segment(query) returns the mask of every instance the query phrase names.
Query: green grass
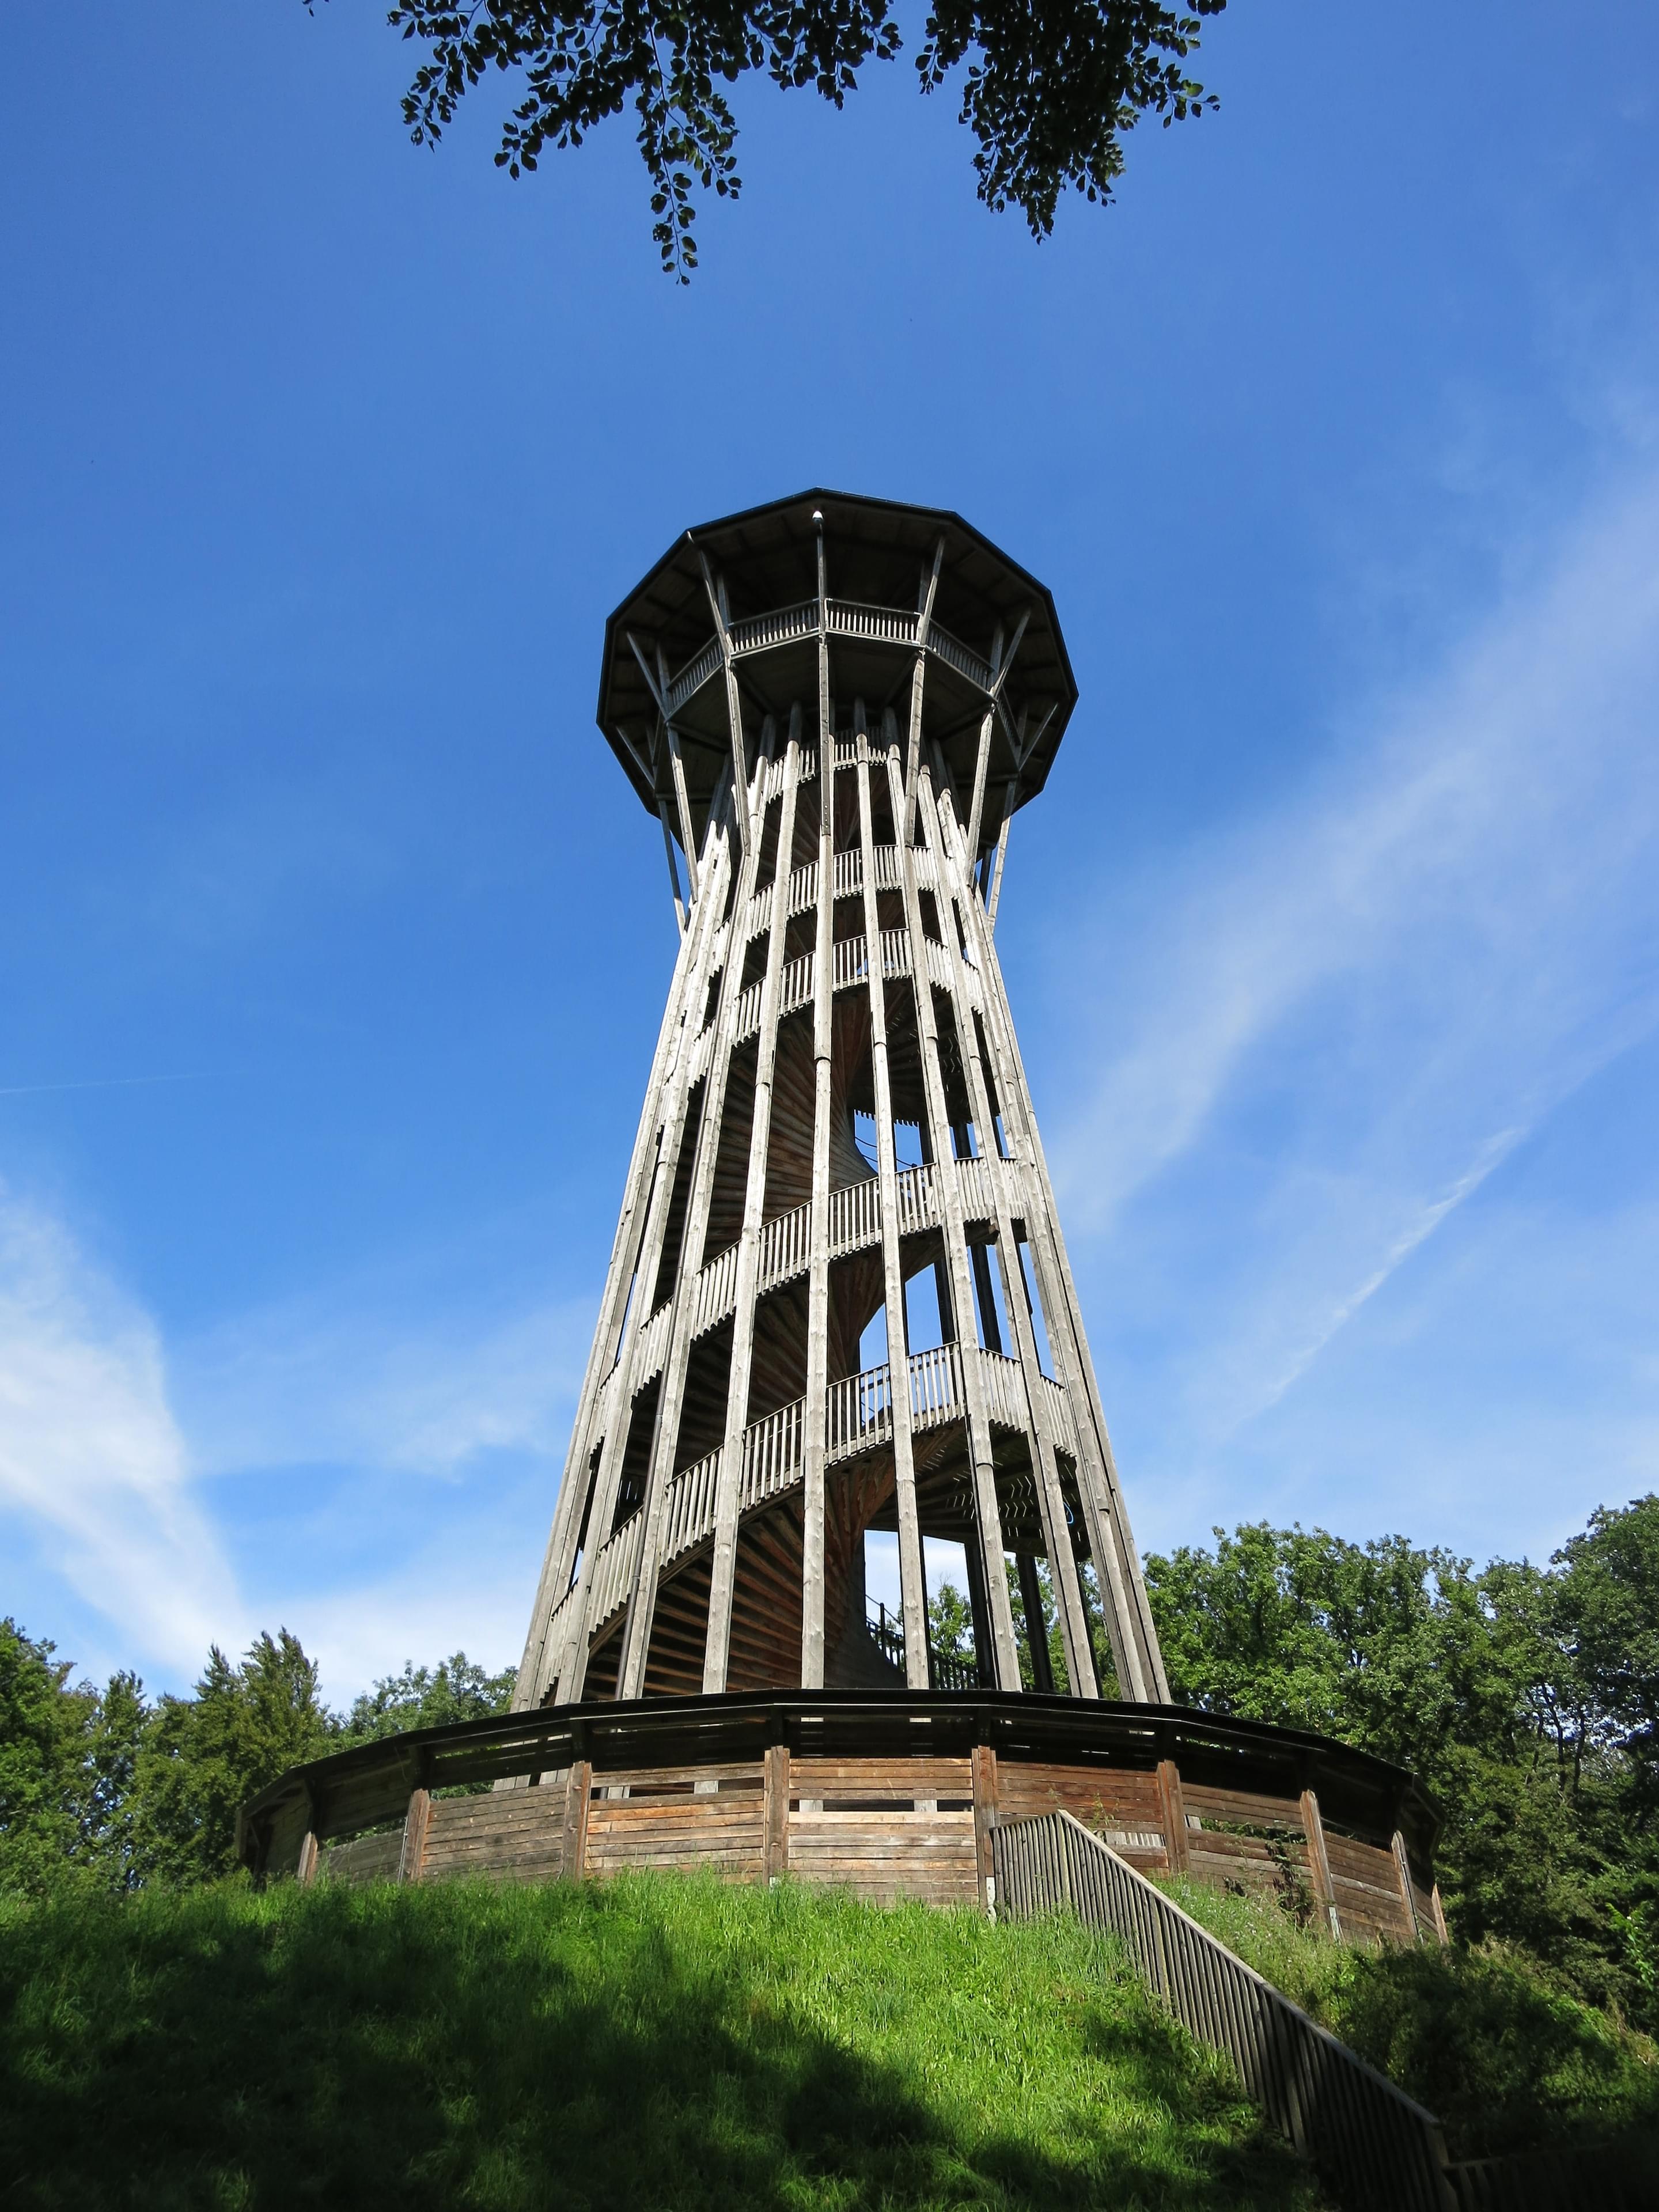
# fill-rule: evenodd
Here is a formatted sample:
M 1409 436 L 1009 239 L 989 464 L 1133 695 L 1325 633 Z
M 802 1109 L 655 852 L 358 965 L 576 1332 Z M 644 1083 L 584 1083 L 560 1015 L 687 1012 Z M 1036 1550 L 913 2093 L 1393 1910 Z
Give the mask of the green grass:
M 1651 2041 L 1564 1992 L 1526 1954 L 1498 1946 L 1478 1948 L 1364 1949 L 1338 1946 L 1302 1929 L 1274 1901 L 1217 1891 L 1188 1881 L 1159 1882 L 1187 1911 L 1337 2036 L 1442 2118 L 1455 2159 L 1498 2155 L 1571 2141 L 1652 2137 L 1656 2179 L 1659 2180 L 1659 2053 Z
M 10 1908 L 0 1918 L 0 2201 L 24 2208 L 472 2207 L 807 2208 L 930 2207 L 1311 2208 L 1319 2201 L 1303 2169 L 1262 2126 L 1220 2066 L 1166 2022 L 1113 1951 L 1066 1920 L 1013 1928 L 915 1906 L 887 1911 L 787 1884 L 771 1893 L 669 1875 L 594 1886 L 214 1891 Z

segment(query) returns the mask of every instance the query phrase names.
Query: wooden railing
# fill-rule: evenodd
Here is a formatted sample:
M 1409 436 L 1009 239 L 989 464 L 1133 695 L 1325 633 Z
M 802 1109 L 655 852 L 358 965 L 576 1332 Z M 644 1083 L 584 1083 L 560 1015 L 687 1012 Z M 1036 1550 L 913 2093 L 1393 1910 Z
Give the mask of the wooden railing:
M 887 1440 L 892 1432 L 890 1367 L 885 1364 L 830 1383 L 826 1403 L 826 1459 L 830 1462 L 854 1455 Z
M 713 1528 L 714 1496 L 722 1451 L 719 1447 L 673 1477 L 666 1497 L 662 1555 L 665 1564 L 701 1541 Z
M 740 1510 L 747 1510 L 790 1486 L 801 1472 L 805 1400 L 802 1398 L 750 1425 L 744 1433 Z
M 994 679 L 992 672 L 988 663 L 935 623 L 929 623 L 928 648 L 981 690 L 988 690 Z
M 832 633 L 876 639 L 883 641 L 915 644 L 919 617 L 913 611 L 831 599 L 828 603 L 829 628 Z
M 690 661 L 670 682 L 665 702 L 671 719 L 721 666 L 723 655 L 718 636 L 711 639 Z
M 1027 1410 L 1021 1365 L 1016 1359 L 981 1348 L 979 1355 L 988 1419 L 1001 1425 L 1023 1430 L 1027 1425 Z
M 766 1224 L 762 1231 L 757 1289 L 763 1295 L 806 1270 L 810 1264 L 811 1206 L 810 1200 Z
M 912 611 L 830 599 L 827 604 L 829 634 L 914 647 L 917 641 L 919 617 Z M 727 635 L 734 659 L 817 635 L 818 602 L 811 600 L 730 623 Z M 714 636 L 668 682 L 665 705 L 672 719 L 722 667 L 723 655 L 720 637 Z M 989 690 L 994 679 L 989 664 L 934 622 L 929 623 L 927 648 L 982 690 Z M 856 756 L 853 743 L 842 738 L 836 743 L 836 766 L 850 765 Z
M 909 1355 L 908 1360 L 912 1426 L 918 1429 L 933 1426 L 957 1415 L 963 1403 L 958 1346 L 947 1344 Z
M 881 1217 L 878 1179 L 873 1176 L 834 1191 L 830 1195 L 830 1249 L 832 1257 L 842 1255 L 878 1239 L 881 1231 Z
M 1440 2122 L 1291 2003 L 1066 1812 L 1059 1812 L 999 1826 L 992 1833 L 995 1909 L 1018 1917 L 1068 1905 L 1085 1924 L 1119 1938 L 1150 1988 L 1193 2035 L 1231 2058 L 1249 2094 L 1312 2162 L 1346 2212 L 1457 2212 Z
M 734 657 L 817 634 L 818 617 L 817 603 L 816 599 L 730 624 L 728 633 Z
M 906 1667 L 907 1642 L 902 1616 L 888 1613 L 884 1603 L 866 1599 L 866 1627 L 869 1636 L 887 1662 L 902 1674 Z M 973 1659 L 939 1650 L 929 1644 L 929 1685 L 933 1689 L 959 1692 L 979 1688 L 977 1668 Z

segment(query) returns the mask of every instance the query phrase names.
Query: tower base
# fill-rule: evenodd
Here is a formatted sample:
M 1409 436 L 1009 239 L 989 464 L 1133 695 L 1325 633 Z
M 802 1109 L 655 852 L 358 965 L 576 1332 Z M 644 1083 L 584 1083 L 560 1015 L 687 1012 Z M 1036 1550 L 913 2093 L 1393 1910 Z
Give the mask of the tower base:
M 239 1825 L 241 1858 L 258 1879 L 432 1881 L 470 1874 L 532 1880 L 602 1878 L 633 1869 L 708 1869 L 726 1879 L 757 1881 L 788 1877 L 844 1887 L 872 1899 L 995 1907 L 990 1836 L 997 1822 L 1065 1808 L 1140 1870 L 1274 1896 L 1310 1924 L 1349 1942 L 1445 1940 L 1433 1869 L 1438 1810 L 1405 1771 L 1322 1737 L 1186 1710 L 1038 1696 L 873 1689 L 610 1702 L 494 1717 L 392 1737 L 294 1769 L 246 1807 Z

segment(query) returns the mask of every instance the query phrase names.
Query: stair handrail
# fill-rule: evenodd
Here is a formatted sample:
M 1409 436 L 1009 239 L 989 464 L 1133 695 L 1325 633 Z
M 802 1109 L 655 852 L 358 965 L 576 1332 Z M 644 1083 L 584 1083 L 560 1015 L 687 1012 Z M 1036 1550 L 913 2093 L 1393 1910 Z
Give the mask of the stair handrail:
M 1315 2166 L 1346 2212 L 1457 2212 L 1441 2122 L 1284 1996 L 1067 1811 L 1058 1811 L 1000 1824 L 993 1830 L 994 1909 L 1018 1917 L 1067 1905 L 1085 1923 L 1119 1938 L 1154 1994 L 1194 2036 L 1231 2057 L 1249 2095 Z

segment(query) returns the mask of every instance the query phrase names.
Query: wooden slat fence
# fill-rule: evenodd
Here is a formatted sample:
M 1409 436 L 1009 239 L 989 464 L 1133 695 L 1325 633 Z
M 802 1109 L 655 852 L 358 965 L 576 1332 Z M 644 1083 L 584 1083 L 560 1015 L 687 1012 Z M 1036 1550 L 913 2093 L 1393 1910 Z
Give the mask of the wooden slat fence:
M 1650 2212 L 1659 2198 L 1659 2146 L 1576 2145 L 1518 2156 L 1455 2163 L 1449 2170 L 1460 2212 L 1579 2212 L 1590 2205 L 1598 2212 Z
M 1015 1917 L 1068 1905 L 1086 1924 L 1121 1939 L 1146 1983 L 1190 2033 L 1232 2059 L 1249 2093 L 1313 2164 L 1346 2212 L 1458 2212 L 1439 2122 L 1286 1999 L 1072 1816 L 1061 1811 L 997 1826 L 993 1836 L 996 1905 Z

